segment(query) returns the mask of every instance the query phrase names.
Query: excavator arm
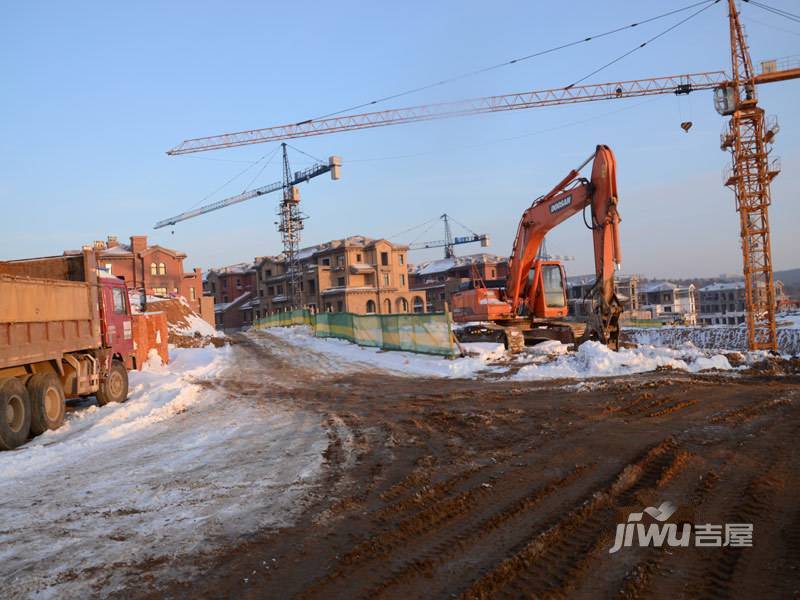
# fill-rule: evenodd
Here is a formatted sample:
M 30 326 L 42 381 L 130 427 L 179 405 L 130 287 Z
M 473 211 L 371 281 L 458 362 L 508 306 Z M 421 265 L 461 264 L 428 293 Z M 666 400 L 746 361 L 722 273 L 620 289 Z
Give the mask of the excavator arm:
M 576 214 L 589 208 L 589 218 L 584 211 L 585 222 L 592 231 L 594 244 L 596 281 L 590 293 L 592 308 L 584 339 L 596 339 L 613 347 L 618 347 L 619 328 L 618 323 L 621 305 L 614 292 L 614 269 L 621 261 L 618 225 L 620 221 L 617 211 L 616 162 L 610 147 L 598 145 L 594 154 L 560 181 L 550 192 L 538 199 L 524 213 L 519 224 L 513 248 L 506 285 L 506 299 L 513 315 L 517 315 L 524 303 L 533 312 L 534 290 L 526 288 L 529 273 L 536 259 L 544 236 L 555 227 Z M 591 180 L 580 177 L 580 171 L 593 159 Z

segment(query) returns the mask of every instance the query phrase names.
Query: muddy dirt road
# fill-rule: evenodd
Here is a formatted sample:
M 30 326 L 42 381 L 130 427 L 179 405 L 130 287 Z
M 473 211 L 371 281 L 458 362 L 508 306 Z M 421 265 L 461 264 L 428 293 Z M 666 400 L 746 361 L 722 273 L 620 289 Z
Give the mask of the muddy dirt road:
M 700 376 L 666 371 L 618 379 L 516 384 L 505 382 L 402 378 L 339 365 L 307 352 L 279 346 L 266 332 L 240 339 L 238 369 L 205 385 L 234 396 L 277 402 L 323 415 L 331 442 L 325 454 L 324 478 L 313 499 L 292 528 L 260 534 L 223 552 L 190 559 L 198 574 L 190 580 L 151 588 L 152 596 L 361 598 L 618 597 L 794 597 L 800 589 L 800 377 L 796 373 L 775 377 L 757 373 Z M 679 507 L 670 522 L 701 524 L 753 524 L 753 548 L 717 547 L 629 547 L 610 554 L 617 524 L 625 522 L 629 514 L 667 501 Z

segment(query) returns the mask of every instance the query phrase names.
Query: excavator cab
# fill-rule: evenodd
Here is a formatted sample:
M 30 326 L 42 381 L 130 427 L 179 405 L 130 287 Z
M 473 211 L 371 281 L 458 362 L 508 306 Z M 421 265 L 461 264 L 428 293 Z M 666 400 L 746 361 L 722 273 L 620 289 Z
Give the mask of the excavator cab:
M 536 318 L 562 318 L 568 315 L 568 308 L 566 288 L 566 277 L 564 267 L 560 261 L 538 259 L 531 270 L 529 282 L 528 307 L 530 314 Z

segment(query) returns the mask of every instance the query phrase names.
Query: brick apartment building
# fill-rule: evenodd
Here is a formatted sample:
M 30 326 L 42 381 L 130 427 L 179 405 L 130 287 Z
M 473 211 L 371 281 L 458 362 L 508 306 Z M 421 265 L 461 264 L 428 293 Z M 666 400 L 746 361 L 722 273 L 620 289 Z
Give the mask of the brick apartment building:
M 460 257 L 456 257 L 421 263 L 412 267 L 409 272 L 410 290 L 425 295 L 425 308 L 428 312 L 433 311 L 444 311 L 445 304 L 449 305 L 452 294 L 458 291 L 462 283 L 466 281 L 471 281 L 474 267 L 484 281 L 505 278 L 508 274 L 508 259 L 491 254 L 482 253 Z
M 181 296 L 185 298 L 193 309 L 210 323 L 214 321 L 210 302 L 203 303 L 202 273 L 200 267 L 188 272 L 184 271 L 184 260 L 188 257 L 185 253 L 158 245 L 149 245 L 147 235 L 130 236 L 130 244 L 121 243 L 116 236 L 108 236 L 107 241 L 96 241 L 93 245 L 97 254 L 98 266 L 123 279 L 129 290 L 143 292 L 150 296 L 174 297 Z M 66 251 L 72 253 L 77 251 Z
M 424 295 L 409 292 L 407 256 L 408 246 L 395 244 L 383 239 L 374 239 L 363 236 L 352 236 L 300 250 L 299 257 L 301 272 L 301 304 L 313 311 L 349 312 L 360 314 L 385 314 L 415 311 L 425 312 Z M 255 318 L 288 309 L 290 305 L 286 262 L 283 256 L 261 258 L 255 265 L 257 273 L 257 294 L 253 301 L 252 311 Z
M 257 271 L 254 263 L 239 263 L 234 265 L 209 270 L 203 283 L 205 293 L 214 297 L 215 327 L 224 330 L 235 330 L 249 326 L 252 322 L 257 283 Z

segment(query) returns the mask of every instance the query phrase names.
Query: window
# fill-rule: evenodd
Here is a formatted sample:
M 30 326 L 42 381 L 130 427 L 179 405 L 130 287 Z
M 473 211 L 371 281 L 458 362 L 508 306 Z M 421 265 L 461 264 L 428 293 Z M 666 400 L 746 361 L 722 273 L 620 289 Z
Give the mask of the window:
M 106 263 L 105 266 L 105 271 L 110 274 L 112 274 L 112 264 L 110 263 Z
M 337 301 L 337 312 L 343 312 L 343 302 L 340 300 L 341 301 Z
M 189 291 L 190 295 L 190 300 L 194 301 L 195 299 L 196 301 L 196 291 L 194 287 L 191 287 Z
M 565 298 L 561 268 L 557 265 L 546 265 L 542 267 L 542 278 L 546 305 L 549 307 L 565 307 Z
M 115 314 L 126 314 L 126 307 L 124 295 L 125 295 L 125 290 L 115 287 L 112 290 L 112 294 L 114 309 Z
M 151 276 L 153 276 L 157 275 L 157 267 L 156 263 L 151 263 L 150 266 L 150 272 Z
M 265 276 L 267 277 L 271 277 L 272 275 L 272 271 L 271 269 L 267 269 L 265 272 Z
M 405 255 L 401 254 L 399 256 L 399 263 L 400 265 L 404 265 L 404 256 Z
M 384 266 L 388 266 L 389 264 L 388 252 L 381 252 L 381 265 Z
M 376 306 L 374 301 L 372 300 L 368 300 L 366 304 L 366 313 L 368 314 L 372 314 L 376 312 Z
M 401 297 L 397 299 L 396 304 L 397 308 L 397 312 L 402 313 L 408 312 L 408 303 L 406 299 Z
M 401 286 L 405 286 L 405 276 L 404 274 L 400 274 L 400 284 Z
M 384 287 L 388 287 L 390 284 L 389 274 L 388 273 L 384 273 L 383 276 L 383 283 Z
M 278 295 L 282 295 L 283 293 L 283 287 L 282 285 L 278 285 L 276 288 L 276 291 Z
M 327 257 L 321 260 L 322 265 L 326 266 L 330 266 L 330 259 L 331 258 Z
M 241 279 L 239 278 L 237 278 L 236 281 L 236 285 L 237 289 L 241 289 L 242 287 L 241 283 Z
M 269 286 L 267 289 L 267 293 L 270 297 L 271 296 L 275 295 L 275 287 L 273 286 Z
M 227 303 L 228 301 L 228 297 L 229 296 L 225 295 L 223 297 L 223 303 Z
M 326 303 L 325 308 L 326 312 L 331 312 L 333 311 L 332 306 L 330 303 Z
M 491 269 L 491 278 L 493 278 L 493 280 L 496 276 L 496 271 L 493 267 L 493 269 Z
M 446 297 L 445 292 L 440 292 L 439 297 L 440 300 L 445 300 Z
M 343 277 L 338 277 L 337 280 L 337 286 L 340 287 L 344 287 L 345 285 L 345 278 Z
M 227 289 L 228 285 L 228 281 L 227 279 L 223 279 L 222 282 L 222 287 L 223 289 Z
M 316 292 L 316 285 L 315 280 L 308 280 L 308 290 L 309 294 L 315 294 Z
M 362 261 L 362 254 L 358 253 L 356 255 L 356 261 L 357 263 L 361 263 Z
M 424 303 L 422 298 L 416 295 L 413 299 L 413 313 L 424 313 Z
M 158 266 L 158 274 L 164 276 L 162 275 L 166 275 L 166 268 L 165 263 L 161 262 Z
M 157 288 L 153 288 L 153 294 L 157 296 L 161 296 L 163 297 L 167 296 L 167 291 L 165 287 L 155 287 Z
M 390 314 L 392 312 L 391 309 L 391 303 L 390 299 L 386 299 L 384 303 L 385 307 L 385 312 L 386 314 Z
M 338 267 L 343 267 L 345 263 L 345 259 L 344 255 L 338 255 L 336 258 L 336 262 Z

